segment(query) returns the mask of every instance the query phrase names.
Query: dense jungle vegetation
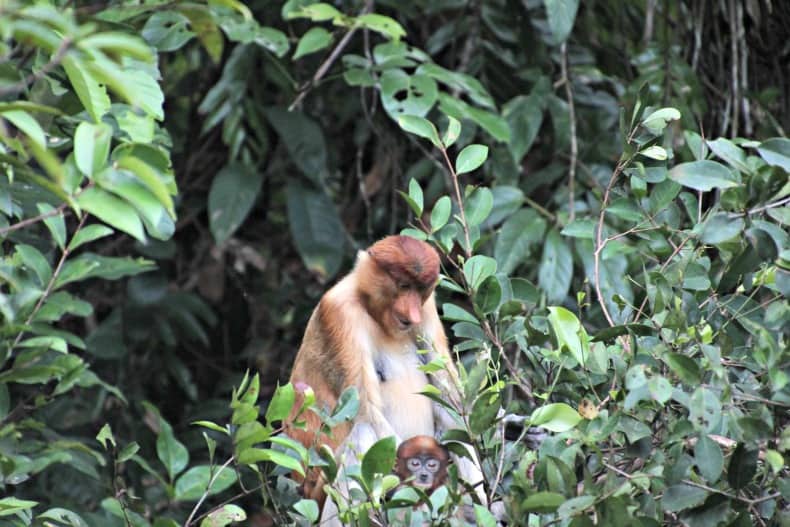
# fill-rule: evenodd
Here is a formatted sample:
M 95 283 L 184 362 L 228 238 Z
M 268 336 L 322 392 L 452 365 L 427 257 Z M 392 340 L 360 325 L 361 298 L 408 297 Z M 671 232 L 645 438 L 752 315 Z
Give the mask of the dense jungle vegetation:
M 300 498 L 291 474 L 321 464 L 331 481 L 336 471 L 330 455 L 307 450 L 278 433 L 295 400 L 287 377 L 309 315 L 323 292 L 352 266 L 355 252 L 385 235 L 400 232 L 427 240 L 444 255 L 437 303 L 462 370 L 463 398 L 458 426 L 444 438 L 449 445 L 470 444 L 483 460 L 486 495 L 501 507 L 473 506 L 476 523 L 531 526 L 790 526 L 790 304 L 790 2 L 770 0 L 530 0 L 140 1 L 0 1 L 0 524 L 16 526 L 310 525 L 318 519 L 317 503 Z M 391 500 L 394 442 L 383 440 L 363 458 L 355 494 L 339 505 L 344 522 L 362 525 L 462 525 L 458 504 L 473 505 L 456 477 L 427 498 L 404 488 Z M 353 417 L 358 402 L 352 390 L 326 420 L 329 424 Z M 527 441 L 529 426 L 548 432 L 542 442 Z

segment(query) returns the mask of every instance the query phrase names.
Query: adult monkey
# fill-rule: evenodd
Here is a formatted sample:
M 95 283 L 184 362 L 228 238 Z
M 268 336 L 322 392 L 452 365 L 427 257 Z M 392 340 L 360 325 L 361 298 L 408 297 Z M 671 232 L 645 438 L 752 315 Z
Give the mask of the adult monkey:
M 386 436 L 395 436 L 398 443 L 416 435 L 437 436 L 455 424 L 446 410 L 418 393 L 429 383 L 439 389 L 443 398 L 455 407 L 460 406 L 457 372 L 447 346 L 447 339 L 437 312 L 433 293 L 438 280 L 440 260 L 435 250 L 427 243 L 405 236 L 389 236 L 377 242 L 366 251 L 359 252 L 354 270 L 324 294 L 309 321 L 292 370 L 291 381 L 298 386 L 308 385 L 313 389 L 317 403 L 329 409 L 335 406 L 342 391 L 351 386 L 357 387 L 360 404 L 358 414 L 352 422 L 334 428 L 330 437 L 319 433 L 321 422 L 313 412 L 305 412 L 306 428 L 300 429 L 290 426 L 286 433 L 306 446 L 325 443 L 335 451 L 363 453 L 376 441 Z M 467 459 L 457 459 L 460 476 L 470 484 L 477 486 L 478 495 L 485 501 L 479 462 Z M 324 498 L 320 474 L 317 470 L 308 474 L 303 486 L 304 495 L 321 503 Z M 417 368 L 435 357 L 441 358 L 447 368 L 428 376 Z M 416 350 L 428 348 L 428 354 L 418 355 Z

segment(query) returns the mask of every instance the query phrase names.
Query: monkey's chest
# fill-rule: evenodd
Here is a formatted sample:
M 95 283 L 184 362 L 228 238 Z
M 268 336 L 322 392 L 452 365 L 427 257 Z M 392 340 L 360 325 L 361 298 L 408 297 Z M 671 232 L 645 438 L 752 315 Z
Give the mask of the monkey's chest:
M 418 369 L 421 363 L 415 352 L 410 353 L 382 353 L 376 358 L 375 365 L 381 389 L 384 416 L 403 440 L 418 435 L 434 436 L 434 423 L 432 403 L 428 398 L 420 393 L 429 382 L 427 376 Z

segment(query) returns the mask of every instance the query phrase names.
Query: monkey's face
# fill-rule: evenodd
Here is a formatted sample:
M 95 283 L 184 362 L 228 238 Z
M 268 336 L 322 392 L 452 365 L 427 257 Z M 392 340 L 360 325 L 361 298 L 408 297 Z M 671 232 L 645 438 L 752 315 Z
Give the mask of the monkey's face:
M 406 464 L 408 471 L 413 478 L 412 483 L 415 486 L 426 489 L 433 489 L 442 483 L 439 479 L 439 472 L 442 467 L 442 461 L 432 456 L 416 456 L 408 459 Z

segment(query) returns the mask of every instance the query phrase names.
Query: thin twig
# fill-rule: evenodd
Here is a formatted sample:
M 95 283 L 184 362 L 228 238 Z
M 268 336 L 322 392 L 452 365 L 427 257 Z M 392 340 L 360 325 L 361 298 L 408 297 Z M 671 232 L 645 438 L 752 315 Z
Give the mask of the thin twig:
M 468 225 L 466 220 L 463 201 L 458 181 L 458 176 L 448 155 L 446 148 L 440 148 L 441 151 L 445 160 L 447 167 L 451 174 L 455 194 L 460 213 L 462 225 L 465 237 L 466 244 L 465 251 L 466 259 L 470 258 L 472 254 L 472 250 Z
M 71 252 L 68 243 L 63 250 L 61 256 L 44 292 L 26 320 L 25 326 L 29 326 L 35 316 L 41 308 L 51 293 L 67 259 Z M 80 231 L 86 220 L 88 215 L 84 213 L 71 238 L 72 239 Z M 15 348 L 20 342 L 25 331 L 20 331 L 17 335 L 10 349 Z
M 73 42 L 70 37 L 65 37 L 62 41 L 56 52 L 49 61 L 37 71 L 30 74 L 20 81 L 12 85 L 0 89 L 0 97 L 16 93 L 25 89 L 30 85 L 46 75 L 62 62 L 63 58 Z
M 338 58 L 359 28 L 358 26 L 353 26 L 343 37 L 336 47 L 332 51 L 325 61 L 321 64 L 308 84 L 300 91 L 295 99 L 287 110 L 292 111 L 301 103 L 308 93 L 312 90 Z M 372 8 L 372 0 L 368 0 L 362 10 L 360 15 L 370 12 Z
M 63 203 L 56 208 L 48 212 L 23 220 L 4 228 L 0 228 L 0 236 L 4 236 L 9 233 L 57 215 L 63 212 L 68 207 L 68 203 Z
M 563 42 L 561 46 L 561 72 L 562 78 L 565 88 L 566 98 L 569 110 L 570 132 L 570 158 L 568 174 L 569 208 L 569 221 L 573 222 L 575 218 L 575 185 L 576 165 L 578 154 L 575 108 L 570 78 L 568 72 L 568 59 L 567 42 Z
M 206 487 L 206 491 L 202 494 L 200 498 L 192 510 L 189 516 L 184 524 L 184 527 L 189 527 L 195 515 L 200 507 L 207 497 L 212 486 L 218 477 L 222 472 L 226 468 L 235 460 L 235 456 L 231 456 L 212 476 Z

